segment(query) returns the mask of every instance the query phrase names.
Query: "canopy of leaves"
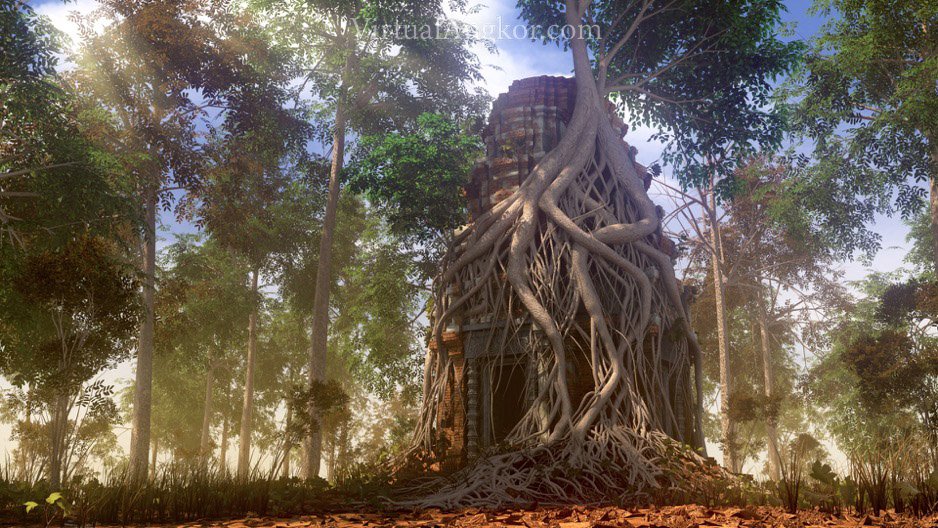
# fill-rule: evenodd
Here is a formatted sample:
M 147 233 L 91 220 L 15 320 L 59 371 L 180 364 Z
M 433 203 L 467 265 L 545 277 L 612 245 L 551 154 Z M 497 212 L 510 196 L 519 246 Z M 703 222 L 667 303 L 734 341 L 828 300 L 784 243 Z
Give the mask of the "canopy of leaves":
M 934 177 L 938 172 L 935 142 L 938 138 L 938 100 L 934 81 L 938 76 L 938 6 L 927 0 L 876 1 L 872 0 L 824 0 L 816 2 L 815 11 L 829 20 L 815 41 L 793 96 L 799 99 L 794 116 L 794 126 L 816 143 L 815 157 L 853 176 L 859 183 L 873 176 L 889 193 L 896 189 L 895 204 L 906 217 L 916 211 L 922 202 L 925 190 L 914 184 Z
M 343 285 L 336 295 L 336 303 L 340 309 L 340 315 L 334 323 L 336 353 L 348 366 L 349 371 L 369 390 L 385 398 L 391 396 L 398 388 L 414 389 L 422 357 L 421 337 L 414 322 L 421 314 L 422 303 L 427 297 L 427 292 L 420 284 L 421 278 L 412 255 L 402 249 L 403 243 L 387 234 L 380 222 L 371 222 L 363 234 L 357 255 L 341 273 Z
M 918 281 L 894 283 L 888 276 L 873 275 L 861 285 L 867 296 L 859 302 L 835 332 L 832 350 L 812 368 L 808 381 L 812 396 L 823 403 L 824 414 L 832 431 L 845 447 L 875 447 L 909 428 L 921 430 L 934 434 L 938 429 L 938 390 L 938 343 L 929 330 L 934 325 L 935 285 Z
M 481 90 L 469 89 L 468 84 L 481 79 L 478 58 L 468 49 L 477 39 L 466 28 L 448 19 L 441 0 L 367 0 L 337 1 L 253 0 L 248 4 L 264 21 L 273 41 L 287 43 L 295 52 L 293 69 L 302 80 L 300 97 L 312 96 L 312 111 L 318 122 L 333 121 L 337 103 L 341 103 L 345 117 L 351 129 L 366 135 L 401 129 L 423 112 L 435 111 L 458 118 L 478 114 L 487 101 Z M 395 27 L 419 28 L 417 34 L 394 31 Z M 308 85 L 312 94 L 302 93 Z M 433 38 L 443 33 L 448 38 Z
M 414 127 L 406 132 L 396 132 L 381 136 L 365 136 L 359 142 L 357 154 L 348 170 L 351 186 L 355 192 L 363 192 L 371 204 L 387 221 L 394 234 L 414 243 L 431 244 L 447 236 L 450 231 L 465 223 L 467 218 L 463 187 L 467 183 L 473 163 L 481 153 L 481 142 L 475 134 L 464 133 L 457 124 L 438 114 L 425 113 L 419 116 Z
M 86 132 L 93 123 L 55 73 L 58 33 L 26 3 L 4 0 L 0 5 L 0 46 L 4 51 L 0 60 L 0 161 L 0 252 L 11 242 L 18 246 L 40 242 L 50 246 L 68 241 L 73 228 L 91 228 L 101 231 L 134 219 L 127 200 L 120 197 L 123 191 L 110 157 L 103 153 L 103 149 L 85 138 Z
M 137 286 L 131 269 L 123 260 L 114 243 L 98 237 L 88 235 L 77 237 L 63 247 L 26 254 L 16 261 L 4 260 L 4 276 L 10 278 L 10 288 L 0 289 L 0 306 L 3 333 L 0 344 L 0 371 L 15 384 L 27 383 L 60 390 L 66 388 L 72 389 L 89 379 L 105 367 L 129 356 L 131 340 L 137 325 Z
M 171 196 L 167 193 L 170 188 L 197 189 L 204 162 L 199 127 L 220 111 L 270 102 L 267 107 L 277 117 L 277 100 L 269 101 L 263 87 L 269 85 L 270 72 L 256 67 L 266 63 L 257 56 L 273 59 L 278 56 L 258 35 L 255 25 L 220 1 L 194 2 L 123 0 L 105 0 L 93 15 L 81 21 L 82 46 L 75 60 L 77 67 L 70 77 L 90 106 L 105 114 L 110 128 L 107 133 L 112 150 L 119 155 L 124 169 L 134 174 L 139 191 L 158 192 L 167 207 Z M 239 114 L 231 120 L 231 128 L 249 128 L 253 125 Z
M 193 236 L 183 236 L 166 249 L 165 256 L 168 261 L 160 279 L 160 288 L 157 294 L 157 348 L 168 360 L 175 350 L 189 368 L 200 367 L 213 356 L 220 359 L 231 347 L 242 348 L 247 315 L 255 302 L 247 284 L 244 263 L 233 254 L 220 247 L 216 241 Z

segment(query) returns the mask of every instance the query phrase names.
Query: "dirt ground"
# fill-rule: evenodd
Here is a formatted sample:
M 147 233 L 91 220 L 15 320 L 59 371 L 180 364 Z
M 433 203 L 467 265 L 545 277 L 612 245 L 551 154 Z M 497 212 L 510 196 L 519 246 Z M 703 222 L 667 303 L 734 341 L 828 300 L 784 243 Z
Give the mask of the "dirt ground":
M 705 527 L 828 528 L 873 526 L 890 528 L 923 527 L 938 527 L 938 517 L 921 519 L 889 512 L 879 516 L 866 515 L 857 517 L 848 513 L 835 515 L 814 511 L 803 511 L 794 516 L 781 509 L 767 507 L 733 508 L 708 508 L 696 505 L 687 505 L 657 508 L 575 507 L 556 508 L 508 509 L 495 512 L 472 509 L 456 512 L 443 512 L 433 509 L 411 512 L 377 513 L 354 512 L 328 513 L 290 518 L 252 518 L 224 521 L 200 521 L 182 524 L 164 525 L 185 528 L 219 527 L 230 528 L 275 528 L 328 527 L 332 528 L 389 527 L 399 528 L 444 526 L 463 527 L 491 526 L 496 527 L 591 528 L 701 528 Z

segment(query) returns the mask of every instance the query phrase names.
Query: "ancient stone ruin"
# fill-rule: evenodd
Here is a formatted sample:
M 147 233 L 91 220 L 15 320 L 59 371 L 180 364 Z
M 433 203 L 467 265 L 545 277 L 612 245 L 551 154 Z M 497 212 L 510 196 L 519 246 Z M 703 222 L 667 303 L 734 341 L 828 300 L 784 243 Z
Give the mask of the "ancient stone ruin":
M 514 339 L 493 339 L 505 322 L 506 314 L 476 313 L 467 312 L 455 316 L 447 322 L 442 341 L 446 356 L 453 366 L 435 421 L 439 432 L 436 451 L 443 459 L 439 469 L 452 470 L 462 467 L 502 441 L 532 407 L 540 386 L 548 382 L 544 364 L 529 353 L 501 347 L 518 347 L 525 336 Z M 556 146 L 571 118 L 575 100 L 576 85 L 573 78 L 542 76 L 517 81 L 497 99 L 482 135 L 485 147 L 485 158 L 476 165 L 466 191 L 471 223 L 514 193 L 542 157 Z M 660 426 L 668 436 L 695 447 L 701 443 L 696 399 L 693 395 L 691 362 L 675 360 L 678 354 L 687 354 L 687 348 L 669 348 L 669 339 L 658 339 L 663 345 L 648 346 L 645 354 L 653 354 L 663 381 L 656 382 L 657 400 L 670 407 L 675 418 Z M 595 389 L 596 378 L 591 366 L 590 325 L 588 315 L 577 313 L 573 318 L 583 331 L 566 336 L 564 345 L 570 357 L 566 374 L 570 399 L 575 406 Z M 673 244 L 659 229 L 648 241 L 656 248 L 673 259 L 677 255 Z M 632 163 L 648 189 L 652 178 L 646 168 L 634 162 L 634 150 L 630 150 Z M 609 116 L 620 136 L 624 136 L 627 127 L 610 109 Z M 656 326 L 652 324 L 645 338 L 647 342 L 655 341 L 659 333 L 669 331 Z M 535 326 L 528 322 L 519 332 L 537 332 Z M 437 351 L 440 341 L 431 339 L 431 353 Z M 460 292 L 446 291 L 449 297 Z

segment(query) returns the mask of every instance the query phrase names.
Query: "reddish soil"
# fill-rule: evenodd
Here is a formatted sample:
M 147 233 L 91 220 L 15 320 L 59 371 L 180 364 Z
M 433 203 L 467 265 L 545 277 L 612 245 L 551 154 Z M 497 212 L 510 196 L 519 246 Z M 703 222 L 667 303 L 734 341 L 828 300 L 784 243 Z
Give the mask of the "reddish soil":
M 752 528 L 811 528 L 870 527 L 901 528 L 938 527 L 938 517 L 923 519 L 889 512 L 879 516 L 866 515 L 858 516 L 847 513 L 836 515 L 815 511 L 802 511 L 795 515 L 778 508 L 764 507 L 734 508 L 708 508 L 696 505 L 655 508 L 577 507 L 520 509 L 493 511 L 467 510 L 455 512 L 442 512 L 434 509 L 411 512 L 373 513 L 360 512 L 328 513 L 290 518 L 252 518 L 224 521 L 205 521 L 168 525 L 183 528 L 219 527 L 230 528 L 283 528 L 316 527 L 351 528 L 364 527 L 391 527 L 398 528 L 443 526 L 466 527 L 492 526 L 497 527 L 588 528 L 704 528 L 709 527 Z

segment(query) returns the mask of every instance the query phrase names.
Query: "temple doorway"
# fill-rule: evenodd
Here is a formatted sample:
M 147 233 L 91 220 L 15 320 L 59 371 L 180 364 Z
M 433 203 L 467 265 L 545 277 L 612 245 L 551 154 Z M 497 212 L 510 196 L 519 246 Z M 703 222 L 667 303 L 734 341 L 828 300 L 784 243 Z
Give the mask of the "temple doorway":
M 484 445 L 491 446 L 503 441 L 523 416 L 526 400 L 527 369 L 525 363 L 517 360 L 505 359 L 503 360 L 494 360 L 489 367 L 483 370 L 483 392 L 484 398 L 483 417 Z

